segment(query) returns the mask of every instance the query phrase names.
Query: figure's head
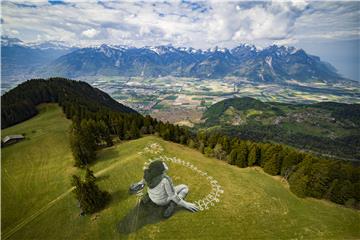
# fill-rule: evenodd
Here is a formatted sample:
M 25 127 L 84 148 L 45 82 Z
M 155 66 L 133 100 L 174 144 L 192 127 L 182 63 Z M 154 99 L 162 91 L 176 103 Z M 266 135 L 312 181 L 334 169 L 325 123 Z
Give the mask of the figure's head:
M 168 170 L 168 166 L 163 162 L 159 160 L 158 160 L 150 163 L 149 167 L 144 171 L 144 178 L 147 183 L 151 182 L 154 178 L 159 176 L 163 174 L 164 172 Z
M 148 170 L 153 173 L 157 175 L 159 175 L 163 173 L 167 170 L 168 170 L 168 166 L 162 161 L 158 160 L 151 162 L 148 167 Z

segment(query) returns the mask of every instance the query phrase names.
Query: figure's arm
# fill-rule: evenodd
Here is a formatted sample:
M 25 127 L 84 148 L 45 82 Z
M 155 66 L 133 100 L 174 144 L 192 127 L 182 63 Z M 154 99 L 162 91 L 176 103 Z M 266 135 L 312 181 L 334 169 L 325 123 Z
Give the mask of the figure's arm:
M 186 201 L 180 198 L 175 192 L 175 190 L 171 182 L 167 179 L 164 183 L 164 186 L 169 200 L 171 200 L 176 203 L 176 204 L 185 208 L 192 212 L 195 212 L 199 210 L 197 206 L 194 204 Z
M 131 185 L 129 189 L 129 190 L 131 193 L 135 193 L 139 191 L 144 188 L 145 184 L 145 180 L 143 178 L 142 180 L 138 182 Z

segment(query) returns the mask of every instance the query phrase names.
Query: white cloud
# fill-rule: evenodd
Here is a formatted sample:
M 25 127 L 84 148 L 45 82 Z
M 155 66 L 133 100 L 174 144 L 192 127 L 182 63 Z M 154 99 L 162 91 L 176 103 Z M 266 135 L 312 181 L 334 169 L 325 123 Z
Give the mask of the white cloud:
M 82 36 L 83 35 L 89 38 L 93 38 L 94 37 L 99 33 L 96 29 L 92 28 L 90 29 L 88 29 L 82 32 Z
M 215 45 L 229 47 L 237 45 L 241 42 L 246 42 L 258 45 L 268 45 L 274 43 L 292 44 L 305 39 L 320 39 L 331 38 L 336 39 L 359 38 L 359 11 L 360 2 L 314 2 L 299 0 L 288 2 L 279 1 L 271 2 L 233 2 L 213 1 L 196 3 L 175 1 L 163 2 L 148 1 L 142 2 L 108 2 L 68 1 L 64 4 L 52 5 L 46 2 L 33 1 L 19 2 L 2 1 L 3 32 L 9 35 L 15 35 L 24 41 L 51 40 L 59 40 L 75 44 L 89 45 L 102 43 L 127 44 L 136 46 L 169 44 L 185 46 L 192 46 L 196 48 L 208 48 Z

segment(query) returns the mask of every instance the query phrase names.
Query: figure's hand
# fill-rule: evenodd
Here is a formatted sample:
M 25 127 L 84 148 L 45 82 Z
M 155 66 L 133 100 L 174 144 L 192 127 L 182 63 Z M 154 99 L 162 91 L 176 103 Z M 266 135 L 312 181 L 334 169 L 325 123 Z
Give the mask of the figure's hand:
M 199 209 L 195 204 L 187 202 L 185 205 L 185 208 L 190 211 L 193 212 L 197 212 Z
M 145 185 L 144 184 L 140 182 L 141 183 L 135 183 L 131 185 L 129 189 L 130 193 L 135 193 L 139 191 L 144 188 Z

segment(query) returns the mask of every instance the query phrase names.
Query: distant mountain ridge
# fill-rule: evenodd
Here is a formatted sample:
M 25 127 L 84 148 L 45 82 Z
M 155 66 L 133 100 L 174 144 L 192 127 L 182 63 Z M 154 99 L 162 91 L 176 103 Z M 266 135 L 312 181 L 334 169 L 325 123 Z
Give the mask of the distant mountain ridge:
M 103 44 L 99 47 L 79 49 L 66 55 L 62 56 L 44 68 L 44 72 L 51 74 L 57 73 L 70 77 L 76 77 L 84 75 L 110 75 L 133 76 L 155 77 L 171 75 L 181 77 L 214 78 L 219 78 L 227 76 L 232 76 L 241 77 L 251 81 L 268 82 L 279 82 L 293 79 L 303 81 L 312 81 L 335 82 L 344 80 L 330 64 L 321 61 L 319 57 L 313 56 L 308 54 L 302 49 L 298 50 L 294 48 L 274 45 L 262 50 L 255 49 L 256 47 L 244 44 L 232 49 L 220 48 L 216 48 L 205 50 L 198 50 L 191 48 L 177 48 L 170 46 L 144 47 L 142 48 L 112 46 Z
M 3 80 L 12 79 L 16 79 L 22 76 L 27 79 L 31 76 L 35 76 L 38 69 L 46 65 L 59 57 L 71 52 L 75 50 L 75 47 L 68 46 L 61 42 L 45 42 L 40 44 L 32 43 L 25 43 L 19 39 L 15 38 L 11 38 L 2 36 L 1 39 L 1 76 Z
M 30 49 L 38 51 L 32 54 L 43 55 L 44 51 L 57 53 L 40 62 L 32 73 L 40 77 L 60 76 L 73 78 L 81 76 L 104 75 L 134 76 L 151 77 L 168 76 L 204 78 L 220 78 L 230 76 L 238 77 L 246 80 L 258 82 L 282 82 L 288 80 L 295 80 L 307 82 L 317 81 L 334 83 L 335 82 L 352 81 L 339 75 L 335 68 L 328 63 L 322 61 L 319 57 L 308 54 L 303 50 L 290 47 L 273 45 L 263 49 L 257 49 L 254 45 L 243 44 L 231 49 L 215 47 L 205 50 L 181 47 L 165 46 L 145 47 L 139 48 L 121 45 L 109 45 L 103 44 L 97 47 L 75 48 L 65 46 L 60 43 L 54 44 L 49 43 L 35 46 L 24 45 L 20 40 L 13 39 L 9 45 L 9 38 L 6 42 L 2 40 L 2 50 L 6 49 L 2 55 L 5 70 L 11 64 L 16 65 L 16 58 L 14 61 L 14 48 L 24 48 L 17 50 L 26 52 Z M 42 57 L 31 57 L 35 59 Z

